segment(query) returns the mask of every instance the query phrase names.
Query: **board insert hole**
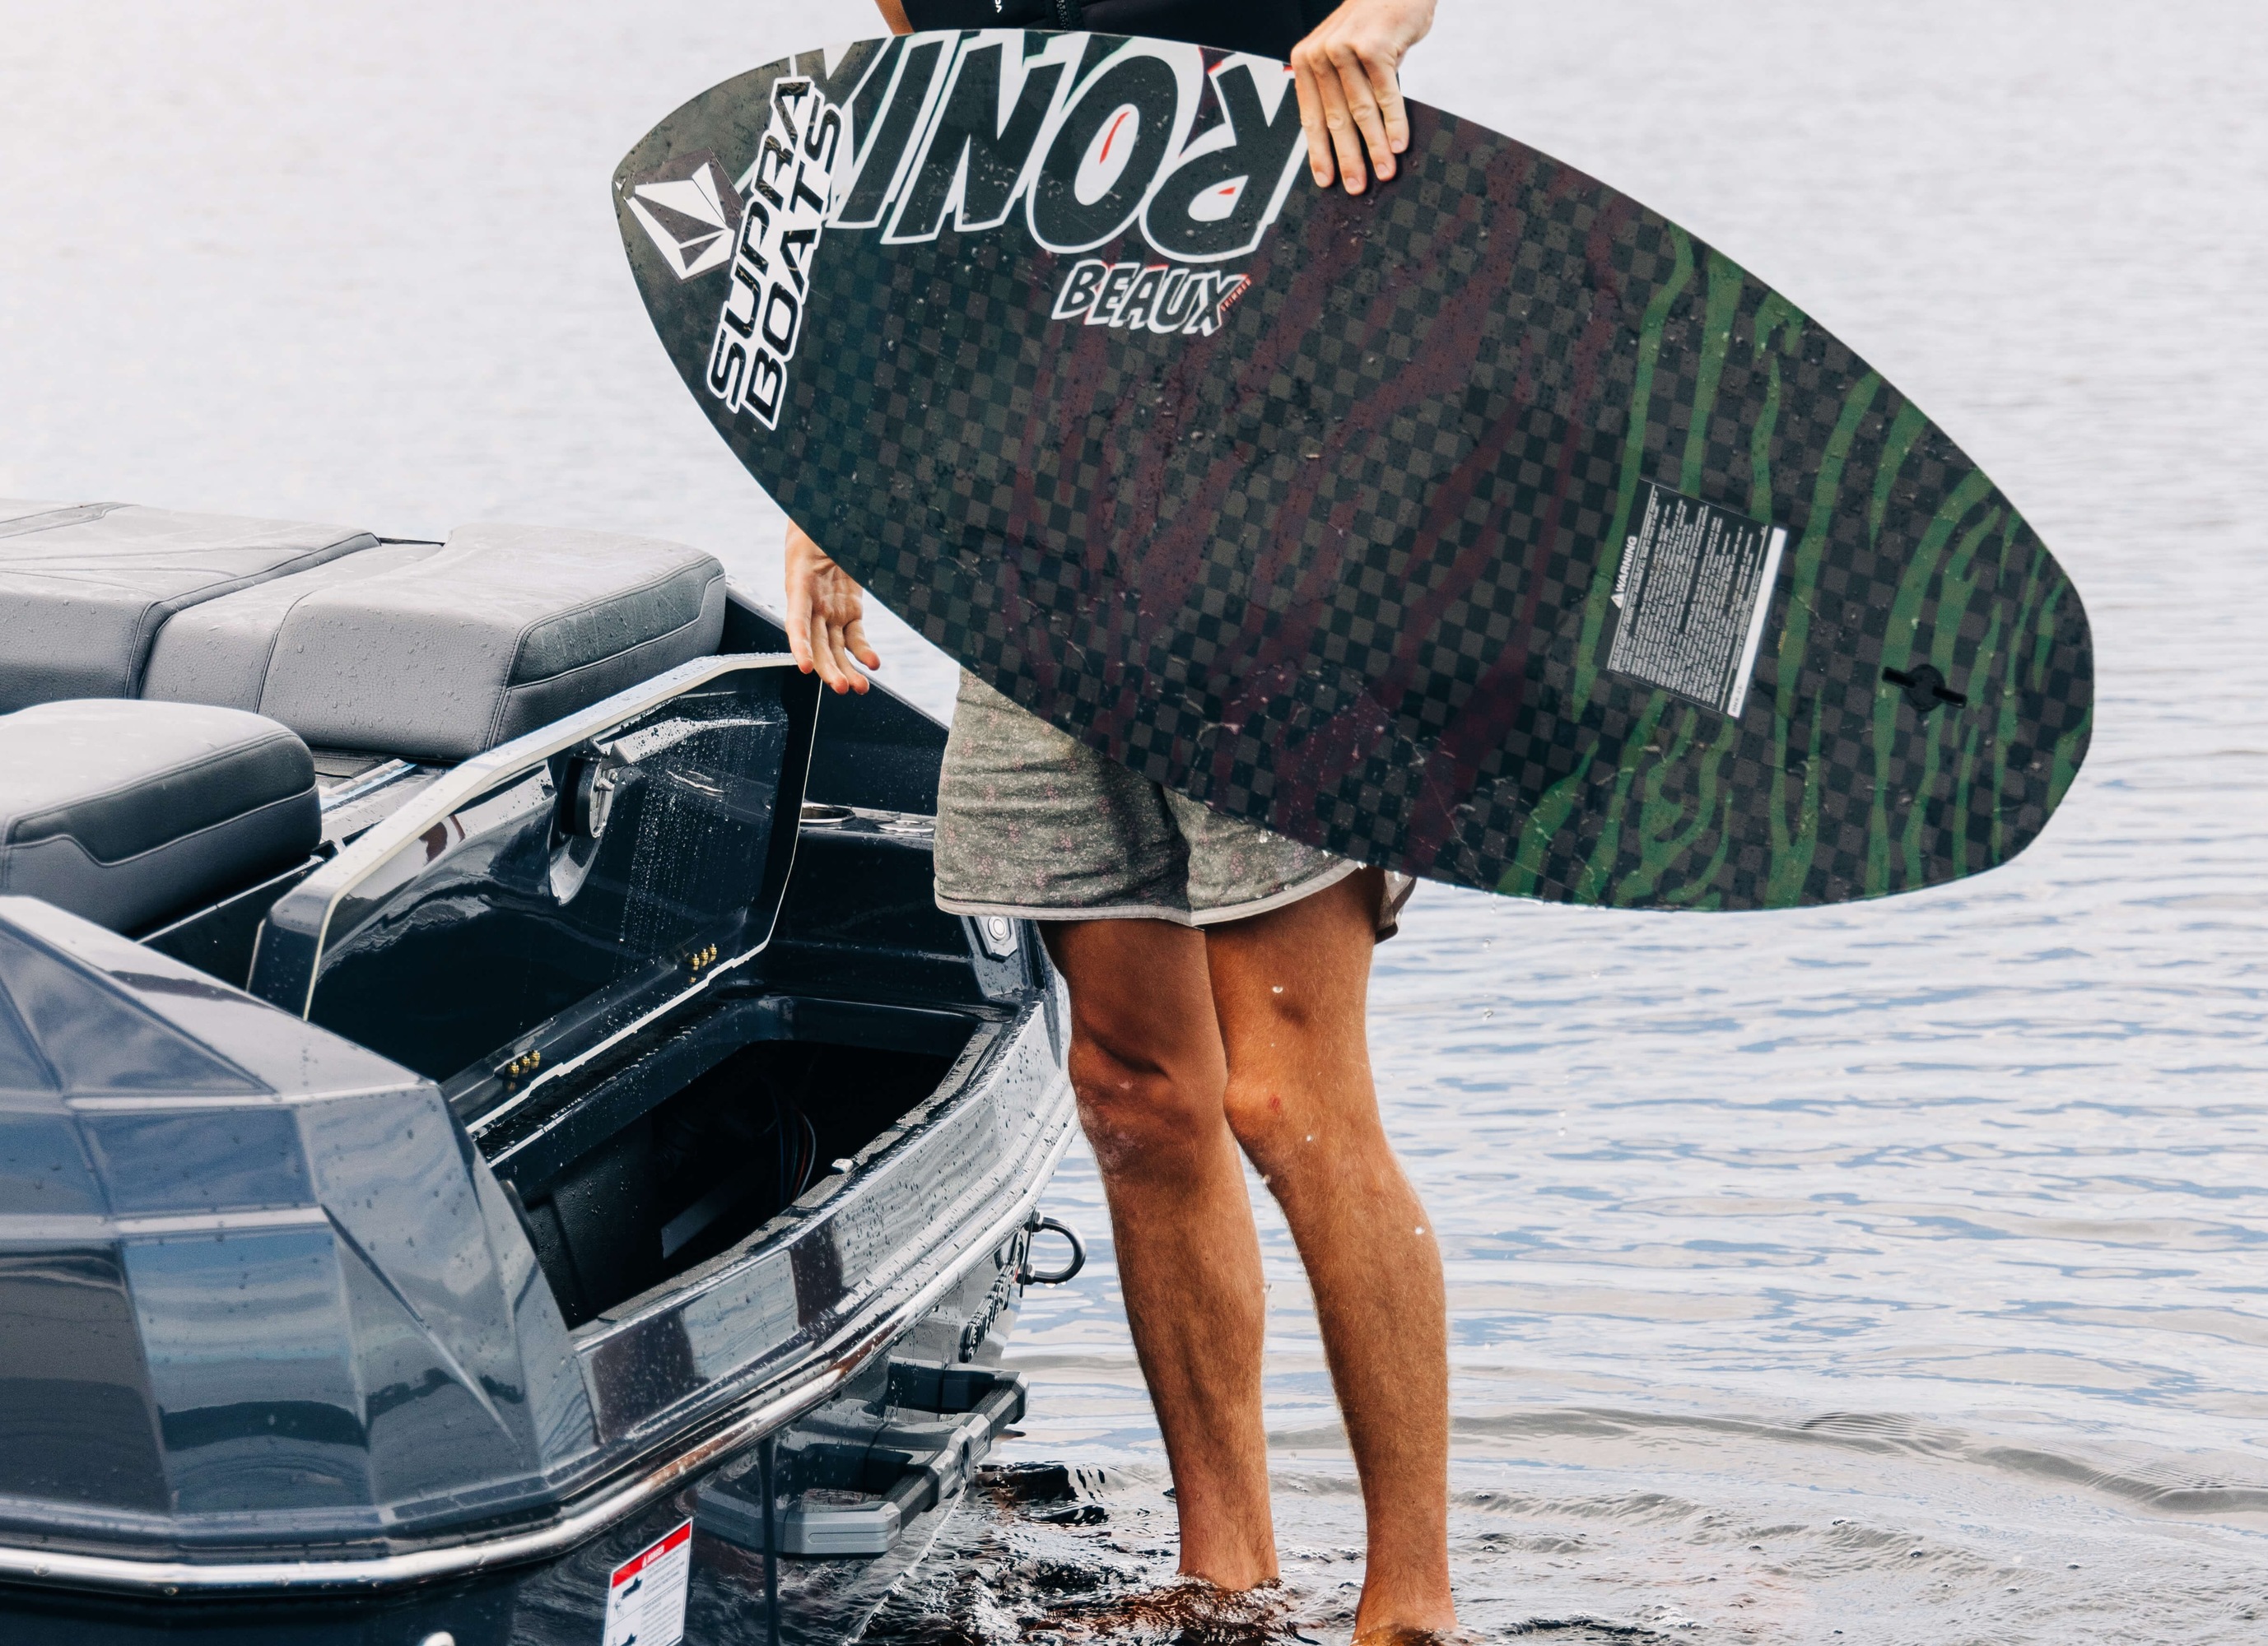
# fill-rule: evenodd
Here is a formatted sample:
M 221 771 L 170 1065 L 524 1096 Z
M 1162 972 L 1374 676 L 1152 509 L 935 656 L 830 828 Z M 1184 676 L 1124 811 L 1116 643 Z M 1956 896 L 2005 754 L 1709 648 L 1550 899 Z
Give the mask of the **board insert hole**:
M 1965 694 L 1950 687 L 1942 673 L 1931 665 L 1924 664 L 1909 672 L 1886 668 L 1881 676 L 1885 682 L 1898 687 L 1907 703 L 1919 715 L 1925 716 L 1940 706 L 1966 707 L 1968 700 Z

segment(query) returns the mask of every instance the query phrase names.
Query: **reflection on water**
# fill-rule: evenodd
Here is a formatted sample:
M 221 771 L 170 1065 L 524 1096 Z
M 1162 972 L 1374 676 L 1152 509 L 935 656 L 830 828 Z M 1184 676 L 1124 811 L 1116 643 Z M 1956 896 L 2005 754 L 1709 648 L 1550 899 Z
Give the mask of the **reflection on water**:
M 1875 905 L 1774 916 L 1612 916 L 1427 891 L 1381 956 L 1372 1032 L 1387 1106 L 1447 1254 L 1455 1353 L 1454 1559 L 1468 1616 L 1492 1635 L 1873 1642 L 2249 1642 L 2268 1636 L 2268 1054 L 2261 1040 L 2268 965 L 2268 565 L 2253 489 L 2268 467 L 2268 316 L 2260 308 L 2268 124 L 2254 80 L 2268 20 L 2257 4 L 1911 0 L 1895 8 L 1603 0 L 1576 7 L 1454 5 L 1411 67 L 1412 89 L 1585 165 L 1683 220 L 1802 302 L 1937 415 L 2022 506 L 2085 592 L 2101 653 L 2095 750 L 2062 815 L 2025 859 L 1972 885 Z M 712 547 L 776 587 L 778 523 L 699 418 L 649 334 L 615 244 L 605 182 L 629 143 L 681 98 L 779 48 L 866 27 L 861 5 L 167 7 L 151 0 L 95 0 L 74 8 L 10 7 L 0 103 L 0 496 L 113 497 L 424 530 L 496 515 L 671 536 Z M 1067 1165 L 1050 1209 L 1081 1220 L 1098 1260 L 1073 1289 L 1034 1294 L 1018 1333 L 1034 1410 L 1003 1464 L 1066 1466 L 1059 1497 L 1001 1481 L 962 1508 L 880 1620 L 877 1637 L 929 1642 L 1039 1638 L 1330 1638 L 1345 1628 L 1359 1574 L 1359 1511 L 1299 1273 L 1272 1219 L 1269 1398 L 1286 1585 L 1248 1615 L 1144 1617 L 1126 1599 L 1172 1572 L 1161 1455 L 1125 1339 L 1091 1163 Z M 952 672 L 894 630 L 891 673 L 942 708 Z

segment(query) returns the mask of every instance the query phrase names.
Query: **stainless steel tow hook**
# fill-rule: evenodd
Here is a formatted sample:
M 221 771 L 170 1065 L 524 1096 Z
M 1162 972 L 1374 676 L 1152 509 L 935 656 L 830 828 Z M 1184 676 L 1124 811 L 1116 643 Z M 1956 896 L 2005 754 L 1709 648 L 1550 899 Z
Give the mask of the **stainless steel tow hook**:
M 1035 1268 L 1030 1262 L 1028 1242 L 1024 1260 L 1018 1275 L 1019 1285 L 1062 1285 L 1074 1279 L 1083 1269 L 1088 1258 L 1085 1243 L 1079 1234 L 1063 1222 L 1035 1213 L 1024 1226 L 1028 1235 L 1034 1238 L 1049 1231 L 1064 1238 L 1071 1250 L 1068 1265 L 1059 1270 L 1045 1271 Z

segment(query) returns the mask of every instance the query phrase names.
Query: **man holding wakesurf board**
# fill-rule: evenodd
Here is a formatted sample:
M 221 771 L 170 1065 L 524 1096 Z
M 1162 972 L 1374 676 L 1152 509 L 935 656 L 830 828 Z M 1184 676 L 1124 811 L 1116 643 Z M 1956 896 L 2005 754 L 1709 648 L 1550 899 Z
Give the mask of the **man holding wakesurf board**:
M 1358 1641 L 1418 1638 L 1454 1629 L 1446 1538 L 1447 1417 L 1445 1304 L 1440 1258 L 1424 1209 L 1395 1157 L 1380 1119 L 1364 1034 L 1371 947 L 1390 932 L 1412 884 L 1219 813 L 1117 765 L 964 672 L 940 789 L 936 854 L 939 903 L 949 911 L 1037 919 L 1071 990 L 1071 1073 L 1108 1196 L 1128 1317 L 1173 1468 L 1184 1572 L 1240 1591 L 1277 1576 L 1261 1398 L 1264 1301 L 1261 1257 L 1238 1150 L 1251 1160 L 1282 1206 L 1307 1269 L 1365 1496 L 1369 1565 L 1355 1623 Z M 877 0 L 893 31 L 1022 25 L 1180 39 L 1289 61 L 1314 182 L 1356 194 L 1393 177 L 1410 132 L 1395 70 L 1431 26 L 1434 0 Z M 787 543 L 787 627 L 798 660 L 838 692 L 862 691 L 880 659 L 862 630 L 860 586 L 792 525 Z
M 1546 902 L 1697 913 L 1808 908 L 1940 886 L 2013 860 L 2069 794 L 2092 737 L 2092 640 L 2080 594 L 2009 497 L 1913 400 L 1784 293 L 1656 210 L 1535 148 L 1396 92 L 1394 68 L 1431 21 L 1431 0 L 885 0 L 893 26 L 957 26 L 799 53 L 733 76 L 672 111 L 627 153 L 611 180 L 624 248 L 656 334 L 710 423 L 759 484 L 827 544 L 791 538 L 788 588 L 796 650 L 838 690 L 864 689 L 863 584 L 968 669 L 942 783 L 935 863 L 945 908 L 1037 917 L 1074 996 L 1073 1072 L 1110 1199 L 1131 1324 L 1177 1480 L 1185 1570 L 1241 1589 L 1274 1572 L 1259 1400 L 1262 1286 L 1239 1146 L 1282 1201 L 1309 1275 L 1368 1510 L 1370 1563 L 1357 1633 L 1379 1638 L 1452 1628 L 1445 1555 L 1446 1363 L 1439 1253 L 1380 1127 L 1361 1032 L 1370 942 L 1391 923 L 1400 873 Z

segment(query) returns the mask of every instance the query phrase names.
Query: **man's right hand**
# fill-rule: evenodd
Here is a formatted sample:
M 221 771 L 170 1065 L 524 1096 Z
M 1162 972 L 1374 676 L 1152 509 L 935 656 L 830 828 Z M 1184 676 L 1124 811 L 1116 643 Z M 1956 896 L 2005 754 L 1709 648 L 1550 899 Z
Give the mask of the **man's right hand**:
M 792 652 L 804 673 L 816 672 L 836 693 L 865 693 L 871 681 L 855 665 L 878 670 L 881 661 L 863 634 L 863 590 L 803 532 L 791 522 L 785 543 L 785 624 Z

